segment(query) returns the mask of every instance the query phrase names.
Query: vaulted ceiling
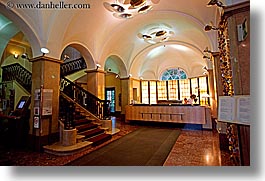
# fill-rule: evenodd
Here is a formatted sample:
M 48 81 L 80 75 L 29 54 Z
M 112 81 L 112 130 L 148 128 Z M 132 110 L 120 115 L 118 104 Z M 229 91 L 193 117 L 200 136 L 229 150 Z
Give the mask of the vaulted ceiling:
M 142 77 L 145 79 L 159 79 L 162 72 L 169 68 L 180 67 L 186 71 L 189 77 L 199 76 L 203 74 L 202 66 L 211 66 L 211 62 L 203 58 L 203 50 L 207 47 L 213 51 L 217 51 L 217 36 L 216 31 L 204 32 L 204 26 L 212 21 L 216 26 L 220 13 L 221 9 L 216 6 L 207 7 L 208 0 L 152 0 L 153 4 L 153 9 L 145 14 L 141 14 L 129 19 L 116 18 L 106 7 L 106 3 L 110 4 L 115 2 L 115 0 L 64 0 L 65 3 L 86 3 L 90 5 L 90 9 L 72 9 L 68 10 L 40 9 L 20 9 L 16 8 L 8 9 L 6 7 L 7 0 L 0 1 L 0 57 L 9 39 L 19 31 L 23 32 L 32 47 L 33 56 L 41 55 L 40 47 L 47 47 L 50 51 L 49 56 L 59 59 L 64 49 L 69 45 L 73 46 L 80 51 L 85 58 L 89 68 L 94 68 L 97 63 L 109 66 L 104 68 L 112 68 L 116 73 L 131 74 L 136 78 Z M 166 41 L 152 39 L 156 42 L 150 43 L 143 38 L 143 34 L 153 35 L 162 29 L 166 29 L 170 35 Z M 227 5 L 235 4 L 246 0 L 230 0 L 222 2 Z M 28 0 L 26 4 L 38 2 L 33 0 Z M 49 3 L 51 0 L 42 0 L 41 3 Z M 52 1 L 56 4 L 56 0 Z

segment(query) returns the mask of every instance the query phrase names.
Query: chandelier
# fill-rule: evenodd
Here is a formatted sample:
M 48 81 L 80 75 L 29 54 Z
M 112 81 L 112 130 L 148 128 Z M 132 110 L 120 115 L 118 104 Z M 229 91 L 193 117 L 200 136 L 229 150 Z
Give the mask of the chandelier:
M 152 24 L 142 30 L 142 32 L 138 33 L 138 37 L 148 43 L 152 44 L 161 43 L 159 42 L 164 42 L 168 41 L 170 37 L 171 37 L 176 34 L 172 31 L 172 29 L 169 25 L 165 24 Z
M 112 12 L 114 17 L 124 19 L 128 19 L 133 17 L 139 14 L 143 14 L 148 12 L 149 11 L 153 8 L 152 4 L 156 4 L 161 0 L 114 0 L 114 2 L 112 3 L 104 2 L 103 4 L 106 9 L 111 12 Z

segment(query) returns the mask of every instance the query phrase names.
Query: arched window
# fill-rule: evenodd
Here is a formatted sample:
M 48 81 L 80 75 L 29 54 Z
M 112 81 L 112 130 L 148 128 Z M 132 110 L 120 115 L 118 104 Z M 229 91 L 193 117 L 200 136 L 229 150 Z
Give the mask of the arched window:
M 171 68 L 173 69 L 168 69 L 162 74 L 161 79 L 164 80 L 176 80 L 183 79 L 187 79 L 187 75 L 185 71 L 183 69 L 179 68 Z

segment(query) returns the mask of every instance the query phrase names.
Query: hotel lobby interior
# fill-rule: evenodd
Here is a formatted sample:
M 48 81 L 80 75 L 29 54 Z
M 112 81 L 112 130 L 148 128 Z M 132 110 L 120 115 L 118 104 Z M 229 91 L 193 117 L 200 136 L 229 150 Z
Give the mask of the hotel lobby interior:
M 0 159 L 0 166 L 250 166 L 250 19 L 250 0 L 244 0 L 87 0 L 28 0 L 27 2 L 2 0 L 0 6 Z

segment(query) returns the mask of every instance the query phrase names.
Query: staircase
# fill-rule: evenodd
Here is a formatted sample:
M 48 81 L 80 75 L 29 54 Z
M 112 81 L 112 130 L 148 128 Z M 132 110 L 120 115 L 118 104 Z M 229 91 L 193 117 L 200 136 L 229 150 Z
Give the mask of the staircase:
M 60 110 L 59 119 L 63 121 L 63 130 L 70 130 L 75 128 L 77 131 L 77 143 L 85 142 L 89 142 L 93 146 L 99 145 L 112 138 L 112 135 L 106 133 L 107 129 L 102 127 L 102 120 L 107 119 L 108 117 L 108 111 L 109 101 L 101 100 L 95 96 L 69 80 L 64 77 L 66 76 L 86 68 L 85 62 L 83 58 L 79 58 L 81 59 L 74 60 L 61 65 L 61 83 L 60 88 L 61 92 L 60 101 Z M 27 70 L 19 64 L 14 64 L 3 67 L 3 81 L 10 81 L 15 80 L 23 86 L 27 90 L 31 93 L 31 78 L 32 74 Z M 21 72 L 19 74 L 16 72 Z
M 105 133 L 107 132 L 106 128 L 102 128 L 101 123 L 97 122 L 94 120 L 89 116 L 85 115 L 85 112 L 84 112 L 77 108 L 75 112 L 76 113 L 74 121 L 75 127 L 77 130 L 77 138 L 80 139 L 81 139 L 81 141 L 88 141 L 92 143 L 92 146 L 96 146 L 101 144 L 111 139 L 113 135 Z M 77 140 L 78 143 L 80 140 Z

